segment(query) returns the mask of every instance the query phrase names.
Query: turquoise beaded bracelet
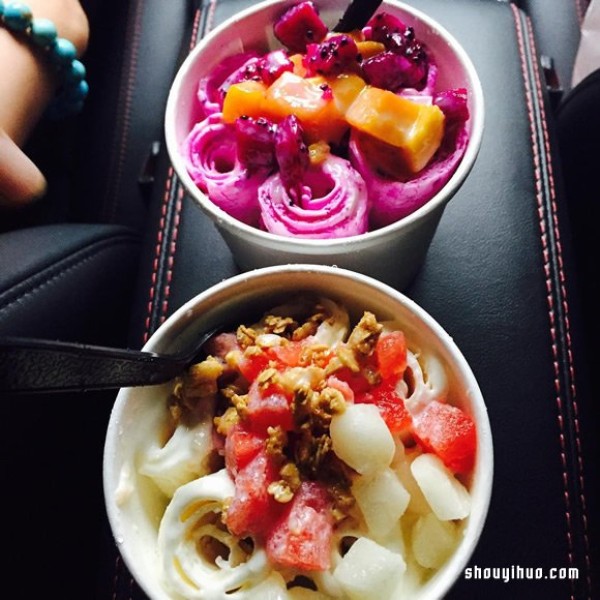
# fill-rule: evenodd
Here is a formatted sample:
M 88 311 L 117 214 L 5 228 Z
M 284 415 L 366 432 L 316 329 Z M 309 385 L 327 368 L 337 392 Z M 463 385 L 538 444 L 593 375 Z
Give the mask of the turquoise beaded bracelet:
M 47 56 L 48 60 L 58 73 L 61 81 L 56 97 L 48 108 L 47 115 L 51 118 L 61 118 L 80 111 L 89 90 L 88 84 L 86 80 L 86 70 L 82 62 L 77 59 L 75 46 L 67 39 L 58 37 L 56 28 L 53 22 L 47 19 L 39 18 L 33 18 L 30 8 L 22 3 L 5 3 L 0 0 L 0 23 L 13 33 L 27 39 Z

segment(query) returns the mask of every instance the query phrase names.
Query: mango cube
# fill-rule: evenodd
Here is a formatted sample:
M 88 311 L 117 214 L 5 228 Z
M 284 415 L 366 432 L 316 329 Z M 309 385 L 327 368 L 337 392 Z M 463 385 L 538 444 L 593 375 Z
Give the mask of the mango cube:
M 407 167 L 411 172 L 415 173 L 423 169 L 431 159 L 439 147 L 443 138 L 445 118 L 443 112 L 437 106 L 414 102 L 389 91 L 370 86 L 366 86 L 350 106 L 346 114 L 346 119 L 350 125 L 360 131 L 401 150 L 401 156 Z
M 286 71 L 266 90 L 265 115 L 277 123 L 292 114 L 298 118 L 306 135 L 306 141 L 310 144 L 323 140 L 327 142 L 337 142 L 348 127 L 334 100 L 326 80 L 322 77 L 315 77 L 305 78 L 293 72 Z
M 223 119 L 226 123 L 231 123 L 235 122 L 237 118 L 244 116 L 255 118 L 263 116 L 265 100 L 265 94 L 267 89 L 266 85 L 260 82 L 252 80 L 247 80 L 230 86 L 225 96 L 222 113 Z

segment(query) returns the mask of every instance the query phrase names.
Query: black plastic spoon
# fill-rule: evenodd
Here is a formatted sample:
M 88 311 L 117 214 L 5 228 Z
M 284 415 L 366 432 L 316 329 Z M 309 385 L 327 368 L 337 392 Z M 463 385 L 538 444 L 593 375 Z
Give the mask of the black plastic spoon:
M 183 373 L 185 369 L 197 359 L 204 344 L 216 331 L 212 331 L 199 337 L 194 347 L 188 352 L 171 355 L 66 342 L 14 337 L 0 338 L 0 396 L 29 393 L 47 393 L 115 389 L 164 383 Z
M 363 28 L 382 3 L 382 0 L 353 0 L 347 8 L 341 18 L 332 30 L 338 33 L 346 33 Z

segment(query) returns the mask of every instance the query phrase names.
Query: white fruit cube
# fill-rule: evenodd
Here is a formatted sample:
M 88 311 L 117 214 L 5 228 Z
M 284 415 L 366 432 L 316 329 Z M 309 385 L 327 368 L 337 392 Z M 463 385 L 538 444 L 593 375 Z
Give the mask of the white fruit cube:
M 455 550 L 460 540 L 460 528 L 454 521 L 440 521 L 432 512 L 419 518 L 412 529 L 412 548 L 416 561 L 424 567 L 434 569 L 440 568 Z
M 415 449 L 405 450 L 405 452 L 402 460 L 394 460 L 392 467 L 395 471 L 401 482 L 409 494 L 410 500 L 407 509 L 408 512 L 416 514 L 426 514 L 432 511 L 412 473 L 411 466 L 414 459 L 421 454 L 421 450 Z
M 442 462 L 435 454 L 426 453 L 414 459 L 411 466 L 411 471 L 424 496 L 437 518 L 443 521 L 466 518 L 470 514 L 471 502 L 469 492 L 465 487 Z
M 335 415 L 332 419 L 330 429 L 333 449 L 336 455 L 348 465 L 360 474 L 373 475 L 389 466 L 395 453 L 395 442 L 377 407 L 371 404 L 350 404 L 343 413 Z
M 334 571 L 334 576 L 338 581 L 345 592 L 351 600 L 363 600 L 369 598 L 380 600 L 388 600 L 397 586 L 406 569 L 406 563 L 401 555 L 386 548 L 367 538 L 362 537 L 357 539 Z
M 389 467 L 371 477 L 365 476 L 358 476 L 354 481 L 352 487 L 352 493 L 362 513 L 370 533 L 376 538 L 381 538 L 388 534 L 404 513 L 408 505 L 410 498 L 409 494 L 396 475 Z

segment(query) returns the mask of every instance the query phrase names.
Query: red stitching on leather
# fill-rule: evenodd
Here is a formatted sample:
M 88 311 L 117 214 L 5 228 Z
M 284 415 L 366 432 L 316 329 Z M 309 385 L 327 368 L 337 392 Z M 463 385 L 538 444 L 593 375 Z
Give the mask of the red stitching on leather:
M 177 237 L 179 234 L 179 224 L 181 220 L 181 210 L 183 206 L 183 199 L 184 193 L 183 188 L 178 189 L 177 200 L 173 215 L 173 233 L 169 247 L 169 252 L 167 256 L 167 264 L 168 266 L 165 278 L 164 298 L 161 307 L 159 324 L 165 321 L 169 307 L 169 298 L 171 294 L 171 283 L 173 279 L 173 266 L 175 263 L 175 252 L 177 248 Z M 189 50 L 191 51 L 197 43 L 198 32 L 200 24 L 201 11 L 197 9 L 194 19 L 190 41 Z M 175 174 L 171 168 L 169 175 L 168 187 L 166 191 L 165 204 L 163 205 L 165 212 L 168 195 L 174 180 Z M 210 5 L 209 9 L 210 11 L 207 23 L 207 29 L 210 29 L 211 24 L 217 2 L 213 0 Z M 148 339 L 150 331 L 150 319 L 152 304 L 150 304 L 148 317 L 146 322 L 145 341 Z M 160 253 L 160 244 L 156 247 L 158 252 L 155 262 L 155 270 L 154 274 L 155 280 Z M 161 218 L 160 234 L 164 228 L 164 218 Z M 152 297 L 155 291 L 151 289 Z
M 567 298 L 566 279 L 562 254 L 562 246 L 558 215 L 558 209 L 556 197 L 556 191 L 552 163 L 548 162 L 547 168 L 550 187 L 550 201 L 552 224 L 554 233 L 559 274 L 560 289 L 564 319 L 565 335 L 570 383 L 570 391 L 572 396 L 573 418 L 575 433 L 575 446 L 577 454 L 577 462 L 579 474 L 580 498 L 582 509 L 583 532 L 585 551 L 584 556 L 587 572 L 586 580 L 588 585 L 588 589 L 591 590 L 591 563 L 589 551 L 590 547 L 587 526 L 587 504 L 585 494 L 583 462 L 583 455 L 580 436 L 579 413 L 571 339 L 570 318 L 570 311 Z M 542 131 L 546 155 L 551 156 L 550 138 L 545 117 L 540 76 L 538 66 L 536 62 L 534 70 L 537 86 L 537 94 L 542 116 Z M 535 49 L 535 42 L 531 20 L 527 20 L 527 30 L 531 46 Z
M 560 454 L 563 471 L 564 498 L 566 510 L 568 556 L 570 564 L 574 565 L 573 548 L 572 517 L 570 510 L 571 500 L 568 488 L 568 473 L 566 457 L 566 444 L 564 430 L 564 410 L 561 392 L 557 339 L 556 316 L 550 278 L 551 270 L 549 262 L 549 255 L 546 225 L 543 219 L 545 212 L 542 202 L 542 183 L 538 166 L 540 149 L 536 138 L 533 111 L 532 91 L 527 75 L 523 33 L 519 16 L 519 9 L 511 4 L 516 27 L 524 81 L 527 106 L 531 129 L 531 138 L 534 155 L 536 196 L 538 204 L 546 283 L 552 345 L 553 364 L 555 376 L 556 401 L 559 413 L 558 418 L 559 430 Z M 587 530 L 586 503 L 584 493 L 583 464 L 579 431 L 578 409 L 576 397 L 575 378 L 571 344 L 569 312 L 565 284 L 565 278 L 558 221 L 555 188 L 552 165 L 548 163 L 547 170 L 550 192 L 550 200 L 552 227 L 556 242 L 556 252 L 559 271 L 561 302 L 565 317 L 564 322 L 570 384 L 574 417 L 575 434 L 580 490 L 580 499 L 582 507 L 584 532 L 585 556 L 588 589 L 591 589 L 589 546 Z M 538 65 L 534 61 L 534 71 L 537 87 L 536 94 L 540 107 L 542 119 L 542 131 L 545 153 L 550 156 L 549 137 L 546 124 Z M 527 33 L 531 46 L 535 51 L 535 42 L 530 20 L 526 17 Z
M 567 553 L 570 566 L 574 566 L 571 519 L 571 501 L 568 486 L 568 476 L 564 430 L 564 421 L 561 417 L 564 411 L 560 391 L 560 383 L 558 379 L 558 373 L 555 313 L 551 294 L 550 267 L 548 261 L 549 256 L 547 236 L 545 232 L 545 225 L 542 219 L 545 213 L 542 201 L 542 194 L 541 175 L 539 167 L 539 149 L 535 133 L 532 92 L 527 73 L 523 34 L 518 10 L 511 2 L 510 6 L 512 10 L 516 28 L 525 92 L 525 96 L 530 125 L 531 140 L 533 155 L 536 198 L 538 206 L 538 214 L 540 218 L 541 240 L 543 251 L 549 317 L 550 321 L 550 331 L 552 342 L 552 355 L 554 359 L 553 364 L 555 376 L 554 384 L 557 392 L 556 401 L 559 413 L 558 423 L 560 430 L 559 440 L 561 465 L 563 472 L 562 476 L 564 489 L 563 493 L 565 504 L 565 514 L 567 526 Z M 571 593 L 571 600 L 575 599 Z
M 161 208 L 161 212 L 155 248 L 155 253 L 152 267 L 151 282 L 149 293 L 149 299 L 147 307 L 147 315 L 144 324 L 143 342 L 145 343 L 149 338 L 151 321 L 151 316 L 153 303 L 156 293 L 156 289 L 158 278 L 158 268 L 160 260 L 160 254 L 166 220 L 166 216 L 169 198 L 174 176 L 174 171 L 171 166 L 168 171 L 165 186 Z
M 178 191 L 175 209 L 174 218 L 173 231 L 171 241 L 169 245 L 169 253 L 167 257 L 167 270 L 165 278 L 164 297 L 161 309 L 161 313 L 159 323 L 160 324 L 165 321 L 168 310 L 168 303 L 170 295 L 170 289 L 173 273 L 174 257 L 176 249 L 179 230 L 180 218 L 183 201 L 184 192 L 181 186 Z
M 194 47 L 197 41 L 198 32 L 199 28 L 201 12 L 200 10 L 197 10 L 195 14 L 190 43 L 189 48 L 190 52 Z

